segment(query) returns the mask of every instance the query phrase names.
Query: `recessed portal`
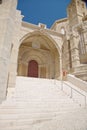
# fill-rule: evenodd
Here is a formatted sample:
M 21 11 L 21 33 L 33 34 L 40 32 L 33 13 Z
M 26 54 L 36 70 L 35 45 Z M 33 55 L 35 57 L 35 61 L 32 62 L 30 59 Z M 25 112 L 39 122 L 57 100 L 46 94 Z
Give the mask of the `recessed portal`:
M 28 77 L 38 77 L 38 64 L 35 60 L 31 60 L 30 62 L 29 60 L 28 67 Z
M 60 57 L 59 53 L 56 46 L 55 47 L 55 42 L 50 38 L 52 37 L 48 37 L 44 35 L 40 32 L 35 32 L 34 36 L 33 34 L 32 34 L 25 39 L 21 44 L 19 48 L 18 63 L 18 76 L 34 77 L 38 78 L 36 77 L 43 78 L 50 78 L 48 79 L 55 78 L 60 78 L 60 64 L 61 64 L 60 60 L 59 56 Z

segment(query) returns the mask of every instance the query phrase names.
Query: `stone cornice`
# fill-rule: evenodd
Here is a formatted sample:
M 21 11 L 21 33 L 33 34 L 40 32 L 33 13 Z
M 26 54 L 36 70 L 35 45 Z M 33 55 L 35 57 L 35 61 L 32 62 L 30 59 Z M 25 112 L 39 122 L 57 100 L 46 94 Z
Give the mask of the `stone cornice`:
M 51 35 L 57 36 L 61 38 L 63 37 L 63 35 L 55 31 L 48 29 L 49 28 L 44 29 L 38 26 L 39 25 L 30 24 L 32 23 L 22 22 L 22 27 L 28 29 L 35 30 L 36 31 L 40 31 L 45 33 L 49 33 Z
M 63 22 L 67 22 L 68 20 L 68 18 L 61 18 L 63 19 L 56 20 L 52 26 L 51 27 L 52 30 L 54 26 L 58 23 L 58 24 Z

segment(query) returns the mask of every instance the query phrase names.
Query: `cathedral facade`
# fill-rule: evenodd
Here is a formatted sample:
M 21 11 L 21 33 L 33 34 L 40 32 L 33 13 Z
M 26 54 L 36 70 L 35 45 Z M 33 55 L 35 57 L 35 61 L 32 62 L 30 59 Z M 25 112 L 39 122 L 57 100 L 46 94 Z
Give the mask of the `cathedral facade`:
M 8 88 L 11 87 L 15 87 L 16 76 L 21 76 L 32 77 L 41 78 L 56 79 L 60 80 L 67 74 L 72 74 L 83 80 L 87 81 L 87 11 L 85 2 L 84 2 L 80 0 L 71 0 L 71 2 L 67 8 L 67 18 L 62 19 L 55 21 L 55 22 L 49 30 L 44 24 L 40 23 L 38 25 L 34 25 L 30 23 L 24 22 L 22 20 L 23 16 L 21 15 L 21 11 L 20 11 L 16 9 L 17 5 L 17 0 L 1 0 L 0 3 L 0 101 L 4 100 L 6 97 Z

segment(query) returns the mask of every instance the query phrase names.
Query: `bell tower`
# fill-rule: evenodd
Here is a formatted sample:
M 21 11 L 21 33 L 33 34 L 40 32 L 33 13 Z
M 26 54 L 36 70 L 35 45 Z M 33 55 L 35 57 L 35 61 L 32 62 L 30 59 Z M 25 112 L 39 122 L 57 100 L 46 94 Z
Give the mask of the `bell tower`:
M 75 27 L 81 23 L 82 23 L 84 16 L 86 16 L 87 13 L 86 4 L 84 1 L 80 0 L 71 0 L 71 2 L 68 7 L 67 10 L 69 25 L 69 45 L 71 57 L 72 69 L 74 72 L 75 70 L 75 68 L 80 65 L 79 49 L 78 47 L 79 41 L 79 34 L 76 32 Z
M 86 15 L 86 3 L 81 0 L 72 0 L 67 9 L 68 16 L 69 22 L 70 30 L 72 30 L 72 27 L 81 22 L 83 17 Z

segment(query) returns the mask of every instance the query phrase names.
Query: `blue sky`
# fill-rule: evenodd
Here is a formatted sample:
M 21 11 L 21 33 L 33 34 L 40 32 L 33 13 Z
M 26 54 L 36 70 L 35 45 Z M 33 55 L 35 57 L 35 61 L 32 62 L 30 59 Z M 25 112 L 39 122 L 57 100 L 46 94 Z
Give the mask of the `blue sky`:
M 48 29 L 56 20 L 67 17 L 67 11 L 66 9 L 71 0 L 18 0 L 18 6 L 17 8 L 22 11 L 22 15 L 26 16 L 23 18 L 23 22 L 24 21 L 34 24 L 42 23 L 47 25 Z

